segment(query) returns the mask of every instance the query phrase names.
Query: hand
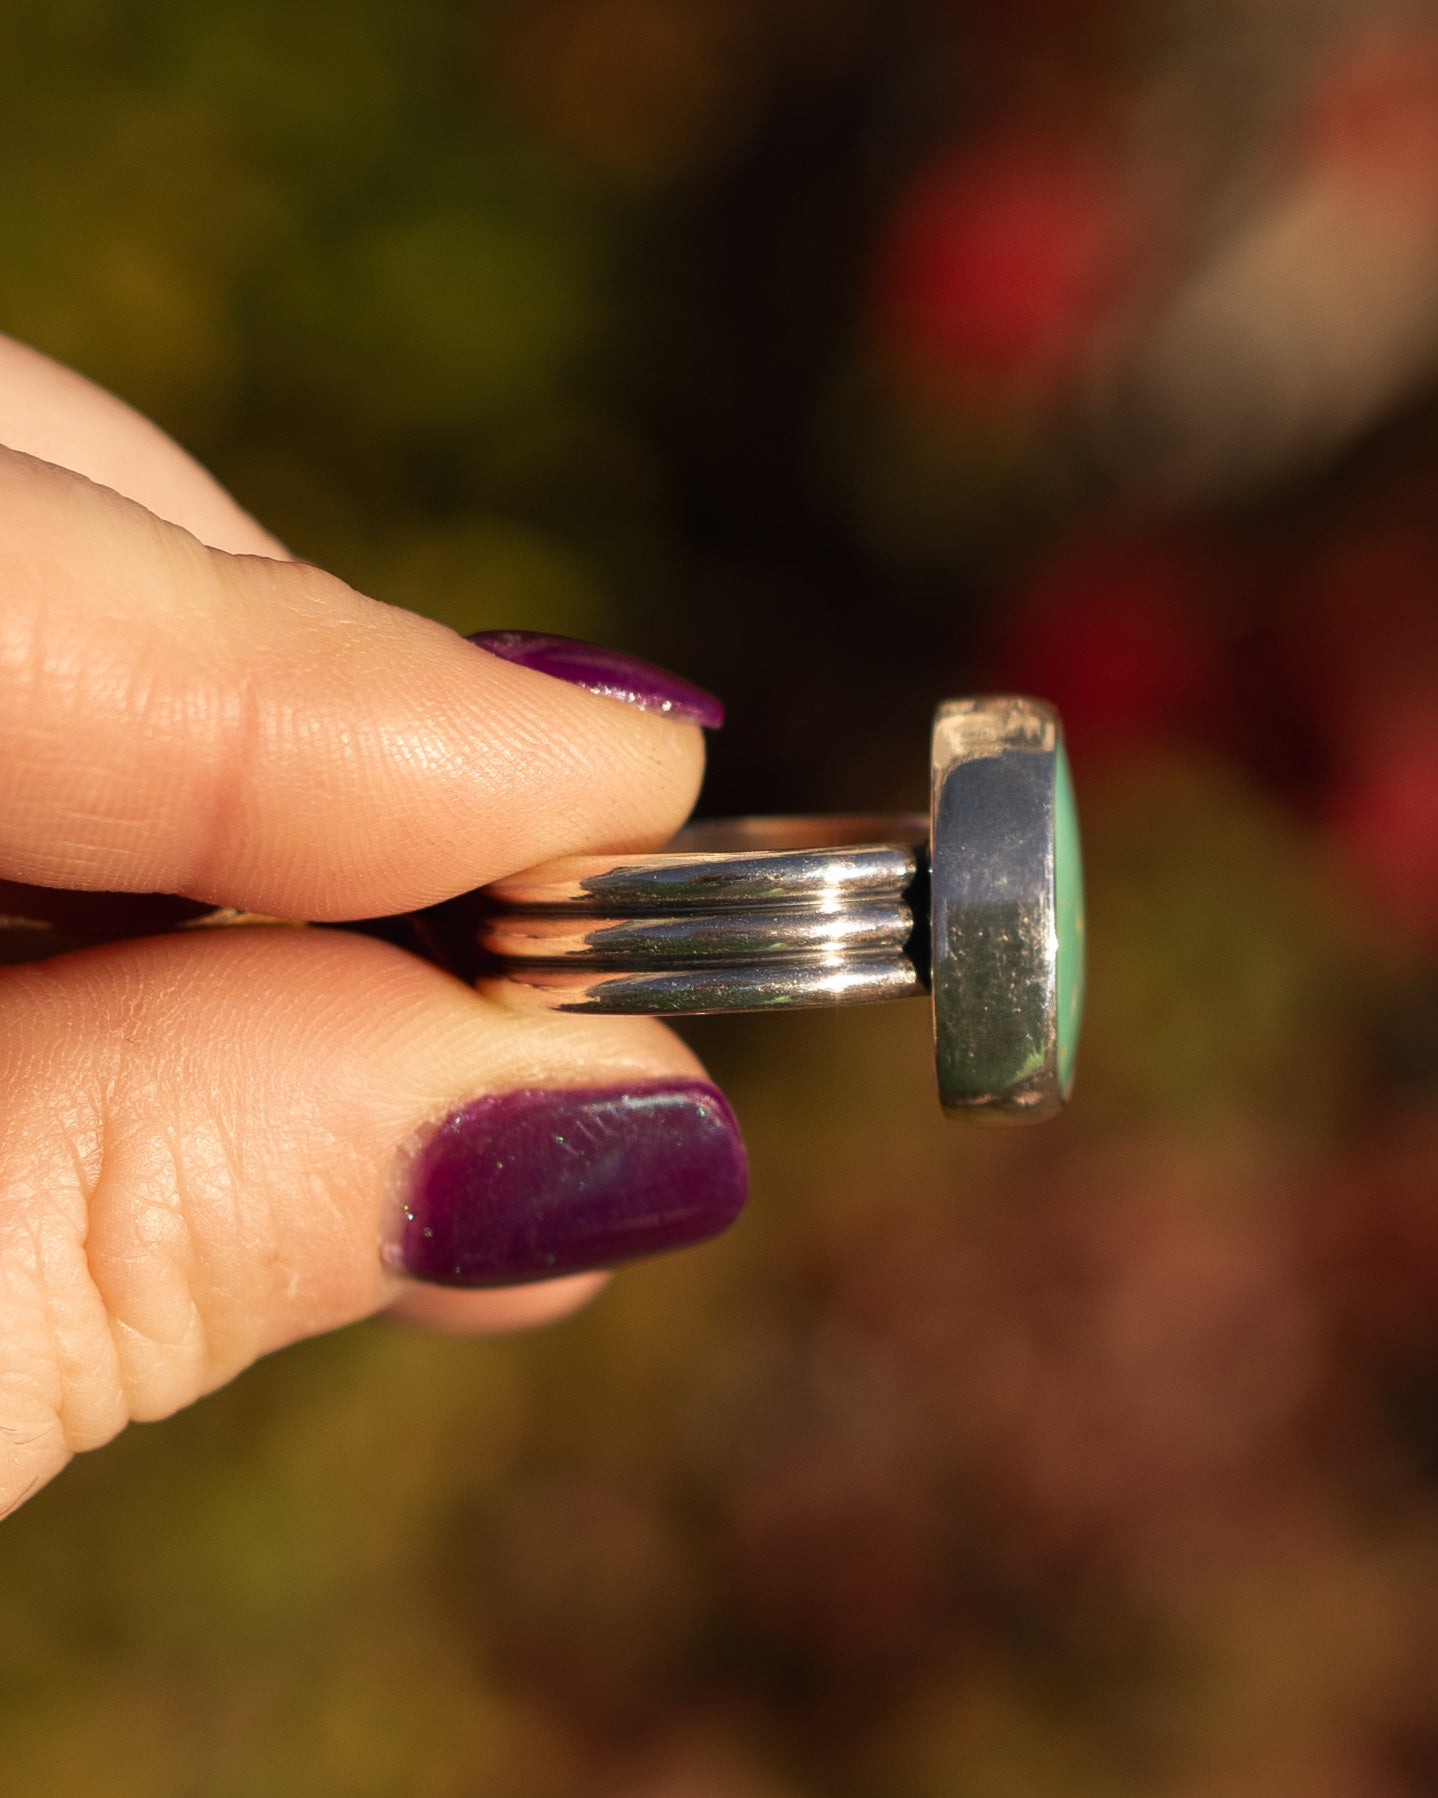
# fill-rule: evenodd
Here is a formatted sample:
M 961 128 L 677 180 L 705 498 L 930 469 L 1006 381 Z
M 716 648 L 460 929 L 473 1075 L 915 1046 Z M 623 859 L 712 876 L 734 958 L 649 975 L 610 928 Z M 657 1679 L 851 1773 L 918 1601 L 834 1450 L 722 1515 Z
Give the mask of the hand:
M 386 942 L 326 929 L 245 928 L 132 938 L 0 970 L 0 1514 L 131 1419 L 158 1419 L 223 1383 L 263 1353 L 387 1307 L 428 1326 L 482 1331 L 533 1325 L 568 1313 L 597 1289 L 600 1267 L 722 1229 L 742 1205 L 745 1164 L 732 1116 L 682 1043 L 651 1020 L 513 1013 Z M 652 671 L 636 665 L 626 704 L 588 690 L 582 659 L 561 680 L 490 652 L 293 560 L 159 431 L 67 370 L 0 338 L 0 539 L 0 879 L 90 892 L 169 893 L 283 917 L 335 921 L 418 909 L 557 854 L 660 845 L 686 817 L 700 782 L 705 696 L 681 688 L 678 715 L 650 709 Z

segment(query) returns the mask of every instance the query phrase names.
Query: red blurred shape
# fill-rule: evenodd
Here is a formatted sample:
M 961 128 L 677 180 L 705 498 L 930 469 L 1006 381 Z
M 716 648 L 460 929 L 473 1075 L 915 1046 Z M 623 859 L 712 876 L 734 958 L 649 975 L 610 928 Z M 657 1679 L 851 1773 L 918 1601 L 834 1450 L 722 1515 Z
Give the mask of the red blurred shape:
M 1438 940 L 1438 532 L 1431 520 L 1437 498 L 1422 480 L 1407 495 L 1398 487 L 1392 501 L 1413 514 L 1320 544 L 1314 566 L 1293 593 L 1285 623 L 1288 655 L 1315 725 L 1326 741 L 1332 781 L 1325 808 L 1339 848 L 1359 881 L 1398 924 Z
M 996 675 L 1002 684 L 1041 694 L 1059 705 L 1071 744 L 1084 751 L 1114 750 L 1134 742 L 1169 738 L 1209 722 L 1224 681 L 1213 606 L 1217 575 L 1205 553 L 1169 544 L 1127 543 L 1069 545 L 1012 604 L 1002 635 Z
M 1403 719 L 1395 719 L 1371 745 L 1360 763 L 1350 771 L 1337 800 L 1334 819 L 1337 838 L 1357 877 L 1400 922 L 1431 940 L 1438 940 L 1438 701 L 1430 697 L 1427 705 Z
M 1400 488 L 1393 498 L 1416 514 L 1417 521 L 1385 521 L 1320 542 L 1314 564 L 1295 592 L 1287 617 L 1288 655 L 1308 690 L 1312 707 L 1324 718 L 1340 762 L 1367 757 L 1392 720 L 1438 706 L 1438 534 L 1430 520 L 1438 511 L 1438 488 L 1423 478 L 1406 500 Z
M 1127 231 L 1115 177 L 1086 142 L 1036 134 L 1008 134 L 980 146 L 944 156 L 920 172 L 900 201 L 881 259 L 878 295 L 879 332 L 885 348 L 914 376 L 1005 385 L 1018 381 L 1048 383 L 1071 373 L 1117 285 Z
M 1317 1284 L 1338 1329 L 1339 1366 L 1350 1376 L 1361 1363 L 1432 1359 L 1438 1311 L 1438 1208 L 1433 1203 L 1434 1168 L 1438 1163 L 1438 1119 L 1420 1110 L 1378 1114 L 1369 1135 L 1331 1169 L 1322 1189 L 1306 1202 L 1303 1240 Z
M 1390 29 L 1373 31 L 1339 45 L 1328 71 L 1319 78 L 1313 101 L 1313 140 L 1320 159 L 1334 171 L 1361 182 L 1370 198 L 1430 208 L 1438 201 L 1438 35 L 1431 30 Z

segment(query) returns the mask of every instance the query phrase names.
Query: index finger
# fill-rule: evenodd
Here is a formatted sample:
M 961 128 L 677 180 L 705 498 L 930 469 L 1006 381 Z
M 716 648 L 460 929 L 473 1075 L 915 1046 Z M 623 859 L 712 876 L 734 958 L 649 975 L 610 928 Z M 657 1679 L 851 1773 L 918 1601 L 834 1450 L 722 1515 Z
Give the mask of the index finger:
M 473 646 L 439 625 L 368 598 L 311 565 L 218 551 L 111 490 L 36 458 L 0 449 L 0 860 L 0 876 L 36 884 L 116 891 L 163 891 L 269 913 L 323 919 L 379 915 L 421 907 L 559 853 L 644 846 L 665 841 L 690 810 L 702 771 L 701 694 L 635 679 L 627 705 L 585 689 L 582 667 L 561 680 Z M 650 693 L 678 692 L 680 701 L 646 709 Z

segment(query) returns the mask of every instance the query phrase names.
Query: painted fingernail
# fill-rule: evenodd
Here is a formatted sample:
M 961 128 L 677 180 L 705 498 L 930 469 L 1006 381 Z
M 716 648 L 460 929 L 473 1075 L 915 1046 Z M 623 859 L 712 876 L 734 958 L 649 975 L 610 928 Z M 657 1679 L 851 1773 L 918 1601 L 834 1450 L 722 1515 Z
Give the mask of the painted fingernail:
M 597 1269 L 697 1242 L 724 1230 L 741 1212 L 747 1191 L 747 1162 L 737 1123 L 724 1096 L 705 1082 L 689 1081 L 618 1089 L 527 1089 L 479 1098 L 419 1135 L 402 1156 L 392 1237 L 383 1250 L 390 1266 L 418 1280 L 457 1287 L 505 1286 Z
M 514 663 L 582 687 L 595 694 L 700 725 L 707 729 L 719 729 L 724 721 L 724 706 L 715 696 L 661 668 L 615 650 L 568 637 L 528 631 L 490 631 L 473 634 L 469 640 L 484 649 Z

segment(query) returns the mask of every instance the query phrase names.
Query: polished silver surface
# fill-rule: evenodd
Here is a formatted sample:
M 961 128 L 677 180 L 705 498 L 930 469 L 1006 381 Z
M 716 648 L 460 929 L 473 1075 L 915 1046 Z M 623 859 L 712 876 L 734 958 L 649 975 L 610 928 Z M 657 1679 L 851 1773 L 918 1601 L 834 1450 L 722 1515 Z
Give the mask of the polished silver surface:
M 914 930 L 913 910 L 899 899 L 885 899 L 835 907 L 827 904 L 781 909 L 755 907 L 661 917 L 593 918 L 556 912 L 502 912 L 481 921 L 476 938 L 483 953 L 504 960 L 550 962 L 580 961 L 591 967 L 627 967 L 637 965 L 745 964 L 760 959 L 902 953 Z
M 668 913 L 729 907 L 827 904 L 836 910 L 854 899 L 900 896 L 919 873 L 929 826 L 919 814 L 888 817 L 770 818 L 710 821 L 683 831 L 666 851 L 643 854 L 565 857 L 487 887 L 486 900 L 497 910 L 561 909 L 570 913 L 581 909 L 613 915 Z
M 910 953 L 924 928 L 911 903 L 924 878 L 927 821 L 918 815 L 730 819 L 691 826 L 666 852 L 634 856 L 568 858 L 488 887 L 473 937 L 482 956 L 481 984 L 508 988 L 507 996 L 556 1009 L 669 1015 L 811 1007 L 883 1000 L 923 993 L 925 956 Z
M 479 991 L 560 1011 L 667 1016 L 819 1007 L 890 1000 L 923 994 L 926 989 L 911 958 L 899 955 L 762 962 L 740 967 L 649 968 L 627 971 L 514 964 L 479 982 Z
M 936 1069 L 943 1108 L 985 1121 L 1031 1121 L 1051 1114 L 1064 1104 L 1058 1061 L 1057 934 L 1055 916 L 1055 788 L 1061 737 L 1056 711 L 1036 700 L 1002 697 L 947 701 L 937 712 L 932 739 L 931 884 L 931 964 Z

